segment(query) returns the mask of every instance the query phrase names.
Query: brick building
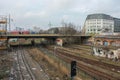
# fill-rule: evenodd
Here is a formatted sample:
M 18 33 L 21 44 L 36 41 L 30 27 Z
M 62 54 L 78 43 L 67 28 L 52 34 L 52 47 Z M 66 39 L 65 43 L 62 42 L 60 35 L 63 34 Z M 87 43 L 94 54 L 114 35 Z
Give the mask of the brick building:
M 94 40 L 94 44 L 97 45 L 110 46 L 120 46 L 120 34 L 113 34 L 111 35 L 102 35 L 96 36 Z

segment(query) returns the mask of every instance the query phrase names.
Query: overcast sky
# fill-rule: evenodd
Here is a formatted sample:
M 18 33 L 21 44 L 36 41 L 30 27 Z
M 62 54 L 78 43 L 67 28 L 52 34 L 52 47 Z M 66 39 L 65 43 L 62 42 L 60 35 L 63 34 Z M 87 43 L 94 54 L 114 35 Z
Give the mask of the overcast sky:
M 60 26 L 62 21 L 64 20 L 64 22 L 73 22 L 74 24 L 83 26 L 85 19 L 88 14 L 97 13 L 105 13 L 110 15 L 116 17 L 120 18 L 120 0 L 0 0 L 0 15 L 6 15 L 10 14 L 13 20 L 11 23 L 13 27 L 25 27 L 27 28 L 35 26 L 39 27 L 43 29 L 47 29 L 48 27 L 49 22 L 51 22 L 52 26 Z

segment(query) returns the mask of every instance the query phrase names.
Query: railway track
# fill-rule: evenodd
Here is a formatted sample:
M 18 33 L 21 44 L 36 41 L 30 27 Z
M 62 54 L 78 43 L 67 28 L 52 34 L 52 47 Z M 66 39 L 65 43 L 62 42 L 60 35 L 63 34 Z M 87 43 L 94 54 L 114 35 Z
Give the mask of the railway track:
M 92 68 L 87 66 L 83 64 L 78 61 L 77 62 L 77 68 L 85 72 L 91 76 L 96 78 L 98 80 L 119 80 L 119 79 L 111 77 L 107 74 L 104 73 Z M 70 65 L 70 63 L 73 59 L 69 57 L 68 57 L 58 54 L 59 57 L 63 60 L 69 63 Z
M 26 47 L 19 46 L 19 47 L 14 49 L 13 52 L 13 56 L 15 60 L 14 63 L 13 67 L 11 71 L 11 75 L 9 80 L 50 80 L 50 78 L 43 68 L 40 66 L 43 64 L 40 64 L 32 58 L 29 52 L 28 53 L 28 49 L 30 49 L 30 47 L 28 48 L 24 48 Z
M 80 61 L 82 61 L 88 64 L 89 64 L 101 67 L 101 68 L 109 70 L 113 72 L 115 72 L 119 74 L 120 74 L 119 70 L 120 72 L 120 66 L 110 64 L 103 62 L 99 60 L 94 60 L 86 58 L 72 54 L 70 55 L 72 55 L 71 58 L 72 56 Z M 64 51 L 66 53 L 70 53 L 68 54 L 73 53 L 69 50 L 65 50 L 64 48 L 64 50 L 59 48 L 59 51 Z
M 18 71 L 19 75 L 18 80 L 36 80 L 29 65 L 26 60 L 24 53 L 22 49 L 21 49 L 17 51 L 17 59 Z
M 92 49 L 90 47 L 86 46 L 75 45 L 73 46 L 67 46 L 66 48 L 72 49 L 84 52 L 85 53 L 89 53 L 89 55 L 91 51 L 92 53 Z
M 40 77 L 40 79 L 36 79 L 36 80 L 40 80 L 41 79 L 41 80 L 50 80 L 50 77 L 48 76 L 49 74 L 46 73 L 46 71 L 44 70 L 43 65 L 41 64 L 38 61 L 34 60 L 34 62 L 36 63 L 37 66 L 38 72 L 40 72 L 40 73 L 38 73 L 40 75 L 39 77 Z M 30 52 L 27 50 L 25 52 L 28 53 L 29 56 Z M 29 48 L 30 49 L 30 48 Z M 43 71 L 43 72 L 42 71 Z M 37 73 L 37 72 L 36 72 Z M 42 73 L 41 73 L 42 72 Z
M 78 62 L 84 61 L 82 62 L 87 63 L 92 65 L 95 65 L 96 63 L 97 66 L 102 65 L 104 66 L 100 66 L 101 67 L 105 66 L 103 67 L 106 69 L 105 67 L 107 66 L 111 66 L 109 67 L 118 69 L 120 68 L 118 66 L 114 66 L 109 64 L 98 62 L 100 61 L 95 61 L 81 57 L 80 57 L 70 54 L 70 52 L 66 52 L 66 50 L 64 53 L 64 50 L 56 49 L 57 54 L 55 54 L 59 56 L 59 57 L 67 62 L 68 62 L 74 59 L 75 60 L 79 63 L 77 64 L 78 68 L 79 68 L 85 72 L 99 80 L 101 79 L 102 80 L 120 80 L 120 78 L 115 76 L 113 76 L 109 74 L 107 74 L 101 71 L 95 69 L 87 66 L 88 65 L 84 65 Z M 46 48 L 53 51 L 54 51 L 54 49 L 49 47 L 50 48 Z

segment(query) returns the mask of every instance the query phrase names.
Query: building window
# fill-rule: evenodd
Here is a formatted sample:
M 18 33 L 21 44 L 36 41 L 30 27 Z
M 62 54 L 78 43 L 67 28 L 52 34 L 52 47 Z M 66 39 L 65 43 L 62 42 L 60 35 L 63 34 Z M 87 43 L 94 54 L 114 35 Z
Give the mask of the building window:
M 101 31 L 99 28 L 98 31 Z

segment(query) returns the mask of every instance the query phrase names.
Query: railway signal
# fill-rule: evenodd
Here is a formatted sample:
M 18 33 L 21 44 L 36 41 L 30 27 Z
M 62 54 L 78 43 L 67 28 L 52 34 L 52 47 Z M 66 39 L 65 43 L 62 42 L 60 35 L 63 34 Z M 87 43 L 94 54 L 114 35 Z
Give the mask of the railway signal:
M 33 46 L 35 45 L 35 41 L 33 40 L 31 40 L 32 47 Z
M 76 61 L 71 61 L 71 80 L 73 80 L 73 77 L 76 76 Z

